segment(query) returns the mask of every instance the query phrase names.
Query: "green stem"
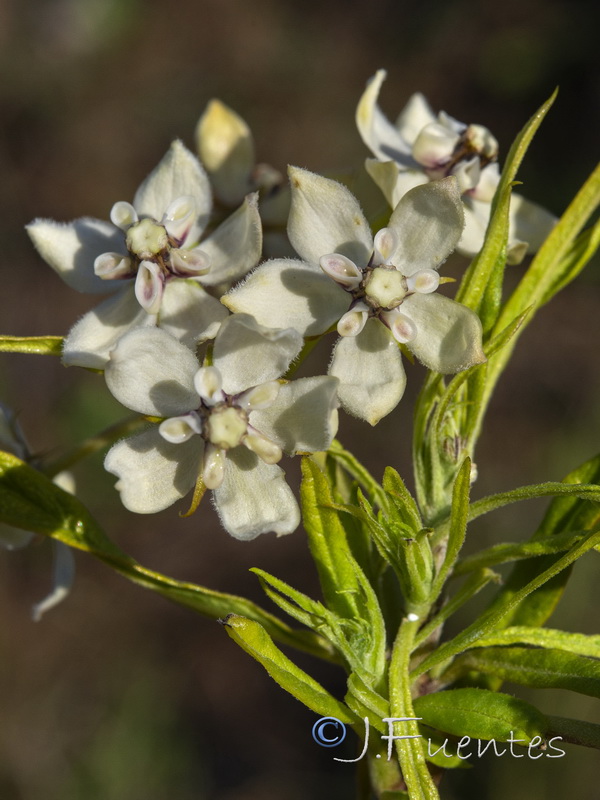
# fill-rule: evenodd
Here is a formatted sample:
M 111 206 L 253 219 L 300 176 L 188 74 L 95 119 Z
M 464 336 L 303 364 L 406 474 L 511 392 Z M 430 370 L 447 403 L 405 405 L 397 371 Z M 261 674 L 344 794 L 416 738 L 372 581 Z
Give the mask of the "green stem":
M 419 622 L 404 619 L 400 627 L 393 647 L 389 671 L 390 703 L 390 714 L 391 718 L 408 719 L 403 724 L 403 736 L 413 736 L 418 738 L 399 738 L 394 741 L 404 781 L 407 787 L 410 800 L 439 800 L 439 795 L 426 763 L 422 737 L 419 733 L 412 703 L 409 669 L 410 659 Z

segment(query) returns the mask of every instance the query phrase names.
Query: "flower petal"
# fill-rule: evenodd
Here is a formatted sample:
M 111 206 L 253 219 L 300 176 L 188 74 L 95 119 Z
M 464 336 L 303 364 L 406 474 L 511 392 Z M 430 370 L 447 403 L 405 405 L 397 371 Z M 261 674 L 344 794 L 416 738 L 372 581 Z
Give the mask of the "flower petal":
M 414 93 L 409 99 L 396 121 L 396 127 L 405 142 L 411 147 L 421 130 L 427 125 L 437 121 L 437 118 L 423 94 L 419 93 Z
M 84 315 L 72 328 L 64 341 L 62 359 L 65 366 L 78 366 L 99 369 L 103 369 L 111 351 L 121 336 L 133 329 L 152 327 L 156 325 L 156 318 L 148 314 L 140 306 L 135 296 L 133 285 L 129 285 Z
M 272 531 L 279 535 L 291 533 L 299 526 L 300 514 L 297 502 L 290 488 L 285 481 L 285 472 L 276 465 L 268 465 L 244 446 L 231 449 L 227 455 L 224 479 L 222 485 L 213 492 L 215 507 L 225 529 L 234 537 L 241 540 L 250 540 L 263 533 Z
M 193 348 L 197 342 L 202 342 L 215 337 L 222 322 L 228 315 L 227 309 L 217 300 L 208 294 L 196 280 L 172 279 L 166 283 L 158 319 L 158 325 L 181 342 L 187 347 Z
M 468 196 L 463 196 L 463 203 L 465 226 L 456 249 L 460 254 L 469 257 L 475 256 L 482 248 L 491 211 L 491 204 Z
M 41 601 L 32 607 L 32 618 L 35 622 L 39 622 L 45 613 L 61 603 L 69 594 L 75 578 L 75 563 L 73 553 L 70 547 L 59 541 L 54 541 L 54 555 L 53 584 L 51 592 Z
M 410 146 L 403 138 L 400 131 L 390 122 L 380 109 L 377 102 L 381 86 L 387 75 L 386 70 L 379 70 L 369 81 L 365 90 L 359 101 L 356 112 L 356 122 L 358 130 L 364 143 L 379 159 L 386 160 L 392 159 L 397 162 L 407 164 L 412 161 L 410 157 Z
M 211 265 L 210 271 L 201 278 L 202 284 L 210 286 L 232 282 L 247 274 L 260 260 L 262 249 L 262 229 L 258 206 L 258 195 L 254 193 L 247 196 L 241 206 L 232 214 L 206 239 L 202 241 L 201 248 L 209 256 Z
M 335 346 L 329 374 L 340 379 L 338 396 L 342 405 L 347 412 L 374 425 L 396 407 L 404 392 L 406 381 L 400 350 L 391 333 L 379 320 L 370 318 L 359 336 L 340 338 Z
M 229 394 L 234 394 L 256 385 L 278 378 L 285 373 L 291 362 L 299 352 L 303 343 L 302 335 L 290 328 L 284 330 L 265 327 L 257 323 L 253 317 L 245 314 L 236 314 L 227 318 L 222 324 L 213 348 L 213 364 L 221 373 L 223 380 L 223 390 Z
M 345 186 L 337 182 L 296 167 L 289 167 L 288 171 L 290 179 L 292 199 L 288 227 L 288 235 L 292 245 L 301 258 L 312 263 L 318 263 L 321 256 L 332 253 L 342 253 L 360 266 L 367 264 L 373 250 L 373 241 L 371 231 L 357 200 Z
M 410 189 L 429 182 L 427 175 L 422 171 L 414 169 L 402 169 L 395 161 L 378 161 L 374 159 L 366 159 L 365 164 L 365 169 L 383 193 L 389 205 L 394 209 L 400 200 Z
M 137 513 L 155 513 L 168 507 L 188 493 L 195 484 L 200 470 L 204 447 L 204 442 L 200 436 L 194 436 L 189 441 L 179 444 L 171 444 L 160 436 L 157 425 L 148 430 L 119 442 L 110 449 L 104 461 L 105 469 L 119 478 L 116 487 L 120 493 L 123 504 L 128 510 Z
M 123 233 L 110 223 L 91 218 L 81 218 L 65 224 L 45 219 L 37 219 L 25 227 L 31 239 L 41 256 L 60 276 L 70 287 L 80 292 L 105 294 L 119 288 L 97 277 L 94 271 L 94 261 L 100 255 L 109 251 L 127 255 Z
M 470 309 L 442 295 L 437 294 L 412 294 L 402 303 L 401 310 L 415 325 L 417 332 L 415 337 L 406 346 L 428 369 L 446 374 L 458 372 L 476 364 L 483 363 L 486 359 L 482 349 L 482 327 L 479 317 Z
M 175 140 L 161 161 L 140 186 L 137 191 L 133 203 L 135 209 L 140 216 L 147 216 L 160 222 L 169 205 L 182 196 L 192 196 L 196 203 L 196 219 L 186 239 L 186 245 L 191 246 L 197 242 L 208 221 L 212 206 L 212 198 L 209 180 L 204 170 L 197 159 L 180 141 Z
M 329 447 L 337 431 L 337 395 L 338 379 L 319 375 L 318 377 L 304 378 L 282 385 L 275 401 L 267 408 L 253 411 L 250 416 L 250 424 L 268 438 L 274 441 L 288 454 L 294 454 L 301 451 L 315 452 L 325 450 Z
M 111 352 L 105 371 L 105 378 L 109 389 L 119 402 L 138 413 L 161 417 L 179 416 L 197 408 L 200 401 L 194 386 L 193 378 L 199 367 L 198 361 L 192 352 L 163 330 L 156 328 L 134 330 L 122 337 Z
M 400 201 L 392 213 L 388 227 L 394 229 L 398 237 L 398 246 L 389 260 L 407 277 L 418 270 L 438 267 L 448 256 L 456 246 L 461 236 L 464 224 L 463 208 L 455 179 L 451 177 L 411 189 Z
M 255 163 L 254 143 L 250 129 L 244 120 L 235 112 L 219 100 L 214 99 L 209 102 L 196 127 L 195 138 L 199 157 L 210 176 L 217 198 L 227 206 L 237 206 L 252 188 L 251 173 Z
M 517 239 L 528 243 L 528 253 L 534 253 L 539 249 L 556 224 L 557 218 L 544 208 L 518 194 L 512 194 L 509 213 L 510 217 L 510 239 Z
M 246 280 L 227 293 L 220 301 L 232 311 L 251 314 L 260 324 L 270 327 L 292 327 L 304 335 L 312 336 L 323 333 L 341 317 L 349 307 L 352 297 L 319 269 L 303 261 L 287 259 L 274 259 L 263 264 L 248 276 Z

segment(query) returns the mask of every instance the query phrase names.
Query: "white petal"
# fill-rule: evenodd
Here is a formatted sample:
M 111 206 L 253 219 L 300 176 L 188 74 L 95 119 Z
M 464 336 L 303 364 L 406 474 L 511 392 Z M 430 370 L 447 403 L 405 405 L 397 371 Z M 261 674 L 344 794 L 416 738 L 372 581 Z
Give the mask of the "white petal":
M 409 99 L 396 121 L 396 127 L 405 142 L 412 146 L 420 131 L 427 125 L 436 121 L 436 117 L 424 95 L 420 93 L 415 93 Z
M 223 380 L 223 390 L 229 394 L 235 394 L 262 383 L 278 378 L 286 372 L 291 362 L 299 352 L 303 344 L 302 336 L 294 329 L 273 329 L 259 325 L 254 318 L 245 314 L 235 314 L 224 321 L 215 342 L 213 352 L 213 364 L 221 373 Z
M 394 229 L 398 238 L 398 246 L 390 260 L 404 275 L 408 276 L 419 270 L 438 267 L 448 256 L 456 246 L 462 233 L 464 222 L 463 208 L 455 179 L 451 177 L 414 188 L 405 195 L 396 207 L 387 226 Z
M 224 527 L 234 537 L 241 540 L 251 540 L 260 534 L 272 531 L 279 535 L 293 532 L 300 524 L 300 514 L 297 502 L 291 490 L 285 481 L 285 472 L 276 465 L 268 465 L 242 445 L 229 451 L 226 461 L 225 476 L 222 484 L 213 494 L 215 506 Z
M 394 208 L 407 191 L 415 187 L 429 182 L 428 176 L 421 170 L 400 168 L 396 162 L 390 161 L 381 162 L 374 159 L 366 159 L 365 164 L 365 169 L 383 193 L 390 206 Z
M 181 197 L 189 195 L 193 197 L 196 203 L 196 219 L 186 240 L 188 246 L 195 244 L 198 240 L 207 223 L 212 207 L 212 200 L 210 184 L 207 176 L 197 159 L 180 141 L 175 140 L 161 161 L 145 180 L 137 190 L 133 203 L 138 214 L 160 221 L 171 203 Z
M 196 280 L 172 279 L 166 283 L 158 319 L 159 327 L 171 334 L 189 348 L 193 348 L 197 342 L 205 341 L 215 337 L 223 320 L 228 316 L 228 312 L 220 302 L 208 294 Z
M 31 240 L 41 256 L 60 276 L 71 288 L 88 293 L 105 293 L 116 290 L 117 286 L 108 284 L 94 274 L 94 260 L 101 254 L 112 251 L 127 255 L 123 233 L 108 222 L 90 218 L 82 218 L 65 224 L 39 218 L 26 226 Z
M 195 138 L 200 159 L 209 173 L 217 197 L 227 206 L 236 206 L 251 189 L 251 173 L 255 163 L 254 145 L 251 132 L 245 121 L 235 112 L 219 100 L 213 99 L 208 104 L 196 127 Z
M 83 316 L 70 331 L 64 342 L 62 361 L 67 366 L 78 366 L 99 369 L 103 369 L 109 357 L 110 351 L 124 334 L 133 329 L 155 327 L 156 319 L 141 308 L 135 296 L 133 284 L 123 288 L 121 283 L 121 290 L 115 296 L 111 297 Z
M 247 196 L 241 206 L 232 214 L 206 239 L 201 242 L 201 249 L 210 257 L 211 269 L 201 280 L 204 285 L 213 286 L 234 281 L 247 274 L 259 261 L 262 250 L 262 229 L 258 206 L 258 195 L 254 193 Z
M 105 371 L 106 382 L 111 393 L 126 407 L 143 414 L 162 417 L 179 416 L 197 408 L 200 402 L 193 380 L 199 366 L 194 354 L 166 332 L 157 328 L 134 330 L 122 337 L 111 352 Z
M 136 298 L 144 310 L 149 314 L 155 314 L 159 311 L 163 294 L 164 286 L 163 277 L 159 265 L 152 261 L 143 261 L 139 264 L 134 287 Z
M 427 168 L 432 169 L 448 163 L 459 140 L 459 136 L 438 123 L 434 121 L 421 130 L 413 144 L 412 153 L 415 160 Z
M 445 374 L 458 372 L 486 360 L 482 348 L 482 327 L 478 316 L 470 309 L 448 298 L 437 294 L 413 294 L 402 303 L 401 310 L 415 325 L 417 334 L 406 346 L 422 363 L 431 370 Z
M 32 619 L 36 622 L 40 621 L 43 615 L 63 601 L 69 594 L 73 584 L 75 575 L 75 563 L 73 553 L 70 547 L 59 541 L 54 541 L 54 557 L 53 580 L 53 587 L 50 593 L 40 602 L 34 605 L 32 609 Z
M 511 198 L 510 211 L 510 238 L 524 241 L 528 243 L 528 253 L 534 253 L 539 249 L 557 222 L 557 218 L 544 208 L 518 194 L 513 194 Z
M 491 203 L 477 200 L 469 196 L 463 196 L 463 204 L 465 224 L 462 234 L 456 249 L 460 253 L 468 257 L 472 257 L 479 253 L 483 245 L 485 234 L 489 221 L 491 209 Z
M 481 171 L 478 183 L 470 193 L 470 196 L 480 201 L 491 203 L 498 186 L 500 178 L 500 172 L 498 163 L 494 162 L 489 164 Z
M 157 425 L 151 429 L 119 442 L 109 450 L 104 463 L 105 469 L 119 477 L 116 487 L 120 493 L 124 506 L 131 511 L 138 513 L 155 513 L 168 507 L 188 493 L 195 484 L 200 470 L 204 447 L 203 438 L 196 436 L 181 444 L 173 444 L 166 441 L 160 436 Z
M 481 176 L 480 160 L 476 155 L 467 160 L 461 160 L 450 172 L 457 180 L 459 191 L 462 195 L 467 192 L 474 191 L 480 182 Z
M 368 264 L 373 248 L 373 241 L 370 229 L 357 200 L 345 186 L 337 182 L 296 167 L 288 167 L 292 197 L 288 228 L 288 236 L 293 247 L 302 258 L 312 263 L 318 263 L 321 256 L 333 253 L 342 253 L 360 266 Z
M 406 163 L 410 158 L 410 146 L 399 131 L 387 118 L 380 109 L 377 103 L 379 93 L 386 76 L 385 70 L 379 70 L 369 81 L 365 90 L 359 101 L 356 112 L 356 123 L 360 134 L 367 147 L 379 158 L 385 160 L 392 159 L 401 163 Z
M 288 454 L 294 454 L 298 452 L 314 452 L 328 449 L 337 431 L 337 379 L 323 376 L 295 380 L 281 386 L 278 396 L 274 403 L 267 408 L 253 411 L 250 416 L 250 425 L 276 443 Z
M 406 381 L 399 348 L 390 331 L 379 320 L 370 319 L 361 333 L 357 337 L 340 338 L 335 346 L 329 374 L 340 379 L 338 396 L 342 405 L 347 412 L 374 425 L 396 407 L 404 392 Z
M 275 259 L 262 264 L 240 284 L 225 295 L 221 300 L 231 311 L 250 314 L 262 325 L 273 327 L 292 327 L 304 335 L 312 336 L 323 333 L 343 315 L 351 301 L 351 296 L 318 268 L 303 261 L 287 259 Z

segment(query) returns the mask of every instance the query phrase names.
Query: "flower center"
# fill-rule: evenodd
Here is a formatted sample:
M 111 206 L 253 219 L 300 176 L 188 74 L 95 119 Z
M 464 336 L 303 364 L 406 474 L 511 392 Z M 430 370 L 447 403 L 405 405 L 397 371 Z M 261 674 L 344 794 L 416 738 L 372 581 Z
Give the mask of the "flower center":
M 240 445 L 248 430 L 248 416 L 242 409 L 231 406 L 224 406 L 211 409 L 205 424 L 206 435 L 209 442 L 222 449 L 226 450 Z
M 407 285 L 405 277 L 394 266 L 380 266 L 372 270 L 365 279 L 364 288 L 367 303 L 374 308 L 393 309 L 400 305 L 407 293 Z
M 127 230 L 126 239 L 126 243 L 127 249 L 141 260 L 150 259 L 154 260 L 159 254 L 169 246 L 169 238 L 166 229 L 151 219 L 145 218 L 134 224 Z

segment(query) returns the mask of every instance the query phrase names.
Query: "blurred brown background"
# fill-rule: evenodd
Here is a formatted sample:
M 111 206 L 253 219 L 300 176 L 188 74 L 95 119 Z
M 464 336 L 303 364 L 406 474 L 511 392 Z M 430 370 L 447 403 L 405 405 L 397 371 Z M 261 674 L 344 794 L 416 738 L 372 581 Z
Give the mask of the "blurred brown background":
M 37 215 L 65 221 L 82 214 L 106 218 L 114 201 L 128 198 L 177 135 L 191 147 L 195 122 L 209 99 L 217 96 L 237 110 L 253 128 L 259 157 L 283 169 L 288 162 L 318 171 L 346 169 L 368 155 L 354 127 L 354 109 L 367 79 L 381 66 L 389 69 L 381 103 L 392 119 L 416 89 L 460 120 L 487 125 L 499 139 L 503 154 L 524 122 L 560 83 L 560 95 L 522 167 L 523 193 L 559 214 L 595 164 L 598 126 L 597 4 L 583 1 L 533 0 L 420 2 L 381 0 L 251 0 L 182 0 L 170 3 L 136 0 L 0 0 L 0 235 L 3 283 L 0 304 L 0 332 L 19 335 L 62 334 L 95 302 L 68 289 L 33 252 L 22 227 Z M 0 553 L 0 800 L 257 800 L 353 797 L 353 769 L 332 761 L 332 751 L 320 749 L 310 737 L 315 716 L 281 691 L 252 660 L 234 647 L 219 626 L 126 583 L 103 566 L 78 553 L 76 583 L 70 599 L 37 625 L 29 621 L 30 606 L 49 589 L 51 550 L 45 541 L 17 553 Z M 493 404 L 478 455 L 480 476 L 475 495 L 561 477 L 598 451 L 600 378 L 598 368 L 598 264 L 538 316 L 525 336 Z M 77 471 L 83 499 L 117 542 L 144 564 L 172 576 L 263 600 L 249 567 L 258 565 L 314 595 L 318 592 L 302 531 L 279 541 L 269 534 L 252 543 L 237 543 L 218 527 L 208 503 L 196 516 L 182 521 L 173 509 L 147 519 L 124 512 L 99 457 Z M 17 409 L 34 451 L 47 451 L 97 432 L 122 414 L 98 375 L 64 369 L 56 359 L 5 355 L 0 358 L 0 399 Z M 598 754 L 570 747 L 565 759 L 486 759 L 446 783 L 446 798 L 499 798 L 597 797 Z M 343 418 L 340 437 L 377 475 L 391 461 L 408 477 L 412 404 L 423 370 L 408 366 L 409 390 L 399 409 L 375 429 Z M 597 556 L 578 566 L 562 607 L 550 624 L 597 633 Z M 533 504 L 488 519 L 474 531 L 470 547 L 529 536 L 544 508 Z M 528 693 L 508 687 L 548 712 L 599 721 L 598 702 L 557 692 Z M 339 695 L 344 693 L 339 673 L 300 657 L 299 662 Z

